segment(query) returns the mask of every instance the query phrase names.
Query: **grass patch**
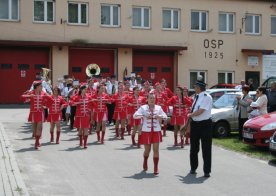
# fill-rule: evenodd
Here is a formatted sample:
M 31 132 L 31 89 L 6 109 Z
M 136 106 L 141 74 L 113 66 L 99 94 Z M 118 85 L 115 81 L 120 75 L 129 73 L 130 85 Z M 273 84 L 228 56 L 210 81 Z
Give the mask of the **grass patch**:
M 276 158 L 271 155 L 268 148 L 265 148 L 255 147 L 244 143 L 238 139 L 238 133 L 231 133 L 231 135 L 226 138 L 215 138 L 214 137 L 213 142 L 215 145 L 223 147 L 223 148 L 238 152 L 245 154 L 252 157 L 258 158 L 264 160 L 269 160 L 276 159 Z

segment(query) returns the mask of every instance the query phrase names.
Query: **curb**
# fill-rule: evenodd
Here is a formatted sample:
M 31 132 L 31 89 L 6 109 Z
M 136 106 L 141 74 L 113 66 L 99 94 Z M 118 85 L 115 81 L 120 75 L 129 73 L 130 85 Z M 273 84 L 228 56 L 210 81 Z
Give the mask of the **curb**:
M 0 193 L 4 193 L 5 196 L 29 196 L 29 194 L 21 175 L 18 165 L 16 160 L 9 140 L 6 134 L 4 127 L 2 123 L 0 123 Z

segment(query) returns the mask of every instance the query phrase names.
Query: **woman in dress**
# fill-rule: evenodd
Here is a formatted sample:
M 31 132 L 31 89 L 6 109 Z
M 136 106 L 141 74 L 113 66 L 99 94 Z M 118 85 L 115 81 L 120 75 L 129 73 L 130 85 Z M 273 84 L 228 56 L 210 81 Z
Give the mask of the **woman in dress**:
M 27 93 L 20 96 L 26 100 L 30 101 L 30 111 L 29 115 L 28 122 L 32 122 L 33 137 L 35 137 L 35 149 L 37 149 L 41 146 L 39 141 L 42 133 L 42 123 L 45 121 L 44 110 L 43 106 L 45 105 L 45 101 L 47 100 L 47 93 L 43 92 L 42 89 L 42 81 L 34 81 L 33 86 L 33 90 Z
M 121 124 L 121 139 L 124 139 L 125 126 L 127 117 L 127 102 L 128 98 L 126 94 L 124 92 L 124 87 L 123 83 L 120 83 L 118 87 L 118 92 L 114 95 L 112 96 L 112 100 L 115 104 L 114 115 L 113 113 L 113 118 L 116 122 L 115 127 L 116 133 L 116 137 L 119 137 L 119 127 Z
M 78 130 L 79 134 L 80 146 L 83 146 L 85 150 L 87 147 L 88 131 L 91 125 L 91 121 L 92 121 L 91 117 L 92 107 L 93 109 L 91 98 L 87 93 L 86 95 L 86 88 L 87 88 L 85 84 L 81 84 L 78 94 L 75 96 L 74 97 L 72 101 L 72 105 L 76 106 L 76 111 L 74 125 Z
M 177 137 L 178 133 L 181 129 L 186 123 L 188 118 L 187 115 L 192 104 L 192 99 L 188 97 L 183 95 L 183 88 L 179 86 L 176 87 L 175 96 L 171 97 L 167 102 L 167 105 L 172 106 L 173 106 L 173 111 L 171 119 L 171 125 L 174 125 L 174 146 L 177 146 L 178 144 Z M 180 132 L 181 146 L 181 148 L 184 148 L 184 133 L 182 132 Z
M 133 118 L 136 119 L 142 119 L 142 129 L 140 139 L 140 143 L 144 145 L 145 149 L 144 148 L 144 153 L 143 170 L 147 172 L 148 166 L 147 161 L 152 147 L 153 149 L 154 174 L 156 175 L 160 172 L 158 171 L 159 153 L 159 143 L 162 142 L 161 123 L 159 123 L 163 120 L 166 120 L 167 116 L 163 111 L 161 106 L 155 104 L 155 95 L 152 93 L 150 93 L 147 100 L 148 104 L 142 106 L 134 113 Z
M 98 142 L 104 143 L 104 139 L 106 127 L 106 125 L 108 118 L 108 112 L 106 104 L 110 104 L 112 100 L 108 94 L 104 93 L 105 92 L 105 88 L 103 84 L 100 84 L 97 88 L 96 95 L 95 93 L 92 97 L 93 105 L 93 119 L 96 123 L 96 128 L 97 138 Z M 100 135 L 100 130 L 102 133 L 101 138 Z
M 135 138 L 136 133 L 138 132 L 138 145 L 136 146 L 140 147 L 140 132 L 139 134 L 141 127 L 141 119 L 135 119 L 133 118 L 133 114 L 138 110 L 140 106 L 144 105 L 146 103 L 146 99 L 138 94 L 140 94 L 140 91 L 138 87 L 137 86 L 133 88 L 133 96 L 131 96 L 128 100 L 128 104 L 131 108 L 131 126 L 133 127 L 132 138 L 132 145 L 136 145 Z
M 60 90 L 56 85 L 53 89 L 53 95 L 47 99 L 46 104 L 46 105 L 49 109 L 49 114 L 47 120 L 49 123 L 50 121 L 50 131 L 51 137 L 50 141 L 53 142 L 54 142 L 54 128 L 56 127 L 57 132 L 56 133 L 56 144 L 59 144 L 60 132 L 60 122 L 62 118 L 62 109 L 67 106 L 67 104 L 65 100 L 60 95 Z

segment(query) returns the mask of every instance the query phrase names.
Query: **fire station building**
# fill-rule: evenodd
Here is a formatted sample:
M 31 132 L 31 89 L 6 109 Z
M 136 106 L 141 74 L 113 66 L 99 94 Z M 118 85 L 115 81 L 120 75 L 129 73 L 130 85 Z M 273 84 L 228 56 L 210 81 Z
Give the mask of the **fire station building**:
M 87 65 L 94 63 L 99 65 L 103 76 L 117 75 L 118 80 L 122 80 L 127 71 L 127 77 L 133 72 L 153 81 L 154 83 L 162 78 L 166 79 L 169 87 L 173 89 L 176 84 L 192 88 L 198 75 L 202 75 L 209 87 L 218 83 L 238 83 L 243 79 L 253 78 L 256 87 L 269 76 L 276 75 L 276 62 L 274 53 L 276 49 L 276 2 L 271 0 L 172 0 L 168 1 L 160 0 L 149 1 L 143 0 L 133 0 L 129 1 L 121 0 L 31 0 L 0 0 L 0 93 L 0 103 L 20 103 L 19 96 L 30 87 L 35 77 L 35 72 L 40 72 L 42 67 L 51 69 L 51 79 L 55 85 L 58 79 L 66 74 L 83 82 L 86 78 L 85 70 Z

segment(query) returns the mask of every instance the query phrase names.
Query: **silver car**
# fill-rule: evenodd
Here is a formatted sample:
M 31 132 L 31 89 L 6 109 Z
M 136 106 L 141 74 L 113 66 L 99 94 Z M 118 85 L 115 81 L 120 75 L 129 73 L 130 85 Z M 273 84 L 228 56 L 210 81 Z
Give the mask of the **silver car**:
M 240 92 L 233 92 L 231 93 L 227 93 L 223 95 L 213 103 L 213 107 L 211 111 L 212 117 L 213 126 L 214 136 L 219 137 L 226 137 L 232 131 L 237 131 L 239 126 L 238 125 L 238 118 L 237 101 L 236 97 L 242 95 L 242 93 Z M 251 91 L 253 92 L 249 92 L 249 94 L 253 99 L 254 100 L 256 96 L 256 91 Z

